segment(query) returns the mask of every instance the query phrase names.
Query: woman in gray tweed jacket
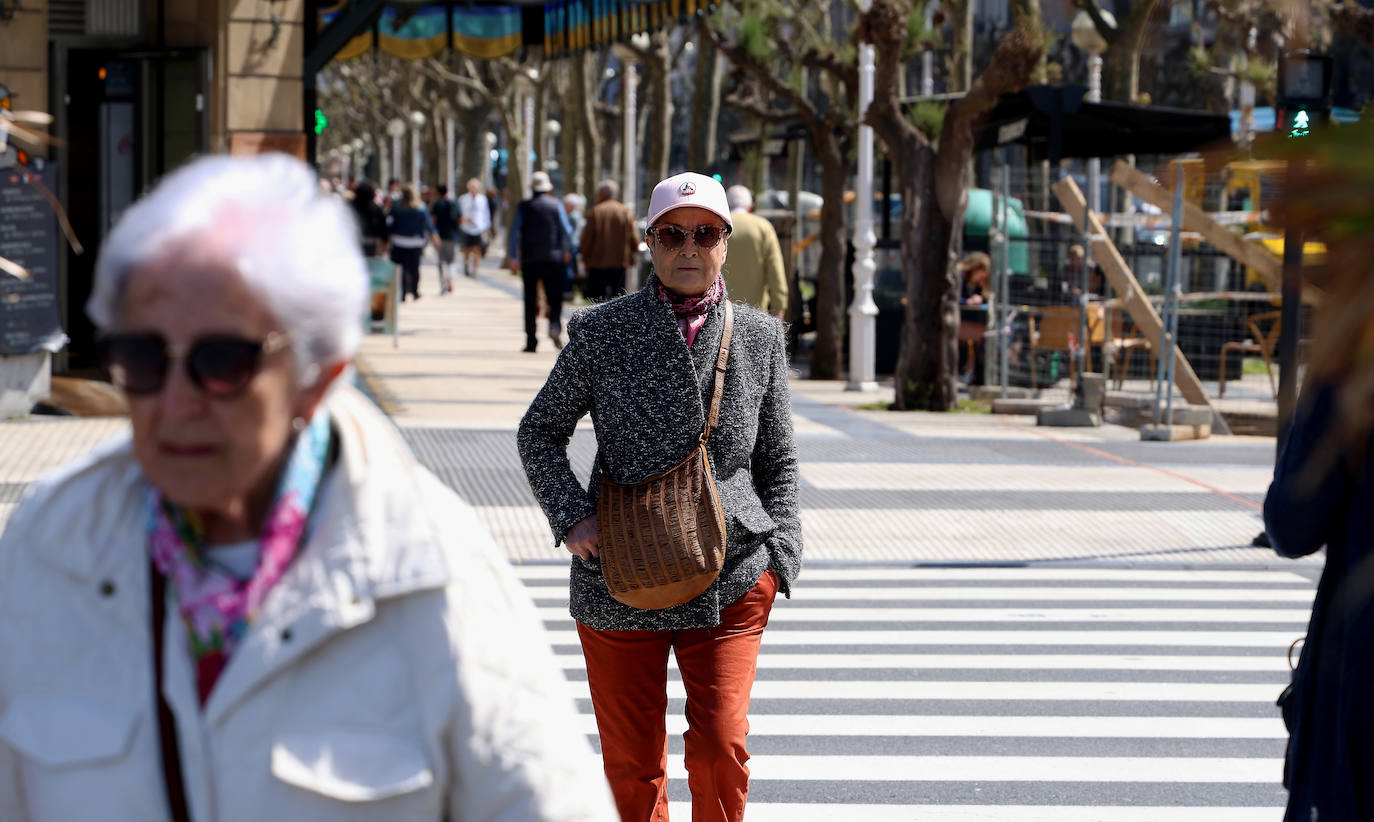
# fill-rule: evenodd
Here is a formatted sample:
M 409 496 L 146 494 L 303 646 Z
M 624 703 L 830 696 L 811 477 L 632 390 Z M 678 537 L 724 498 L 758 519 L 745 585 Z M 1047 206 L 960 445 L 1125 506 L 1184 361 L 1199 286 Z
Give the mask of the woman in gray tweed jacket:
M 569 342 L 519 426 L 519 451 L 532 488 L 551 523 L 555 539 L 571 552 L 570 612 L 578 624 L 607 775 L 624 822 L 667 820 L 666 731 L 668 653 L 675 653 L 687 695 L 685 753 L 695 820 L 741 820 L 748 788 L 747 710 L 762 632 L 777 592 L 788 594 L 802 563 L 797 464 L 792 430 L 784 326 L 766 313 L 742 306 L 736 310 L 719 420 L 708 441 L 708 453 L 728 527 L 724 569 L 708 590 L 689 602 L 662 610 L 638 610 L 612 599 L 600 572 L 595 513 L 602 464 L 616 482 L 635 483 L 673 467 L 695 448 L 703 427 L 724 320 L 723 267 L 731 221 L 723 187 L 709 176 L 687 173 L 666 179 L 653 190 L 646 233 L 656 271 L 643 289 L 578 314 L 569 323 Z M 600 457 L 585 490 L 571 471 L 566 448 L 579 419 L 591 412 Z

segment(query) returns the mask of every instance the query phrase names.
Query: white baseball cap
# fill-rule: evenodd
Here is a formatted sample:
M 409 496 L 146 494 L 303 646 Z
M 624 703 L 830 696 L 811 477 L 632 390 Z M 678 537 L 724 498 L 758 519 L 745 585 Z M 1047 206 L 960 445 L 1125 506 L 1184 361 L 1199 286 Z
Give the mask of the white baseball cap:
M 531 188 L 534 193 L 542 193 L 551 191 L 553 187 L 550 177 L 546 171 L 535 171 L 532 176 L 531 181 Z
M 732 221 L 725 191 L 721 183 L 709 176 L 693 172 L 685 172 L 665 179 L 656 185 L 651 195 L 646 226 L 651 227 L 668 212 L 685 207 L 695 207 L 707 210 L 718 216 L 733 229 Z

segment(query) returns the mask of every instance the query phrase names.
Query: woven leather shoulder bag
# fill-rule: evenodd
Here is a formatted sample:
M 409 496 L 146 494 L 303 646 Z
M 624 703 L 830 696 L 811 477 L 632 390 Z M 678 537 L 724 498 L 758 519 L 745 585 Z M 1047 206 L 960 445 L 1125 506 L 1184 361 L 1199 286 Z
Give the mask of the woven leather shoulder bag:
M 733 327 L 733 304 L 725 301 L 725 323 L 716 364 L 709 412 L 696 449 L 672 469 L 629 486 L 609 480 L 603 466 L 597 510 L 601 569 L 611 595 L 619 601 L 638 609 L 657 610 L 688 602 L 706 590 L 719 573 L 724 563 L 726 536 L 724 514 L 714 482 L 706 447 L 712 429 L 717 425 Z

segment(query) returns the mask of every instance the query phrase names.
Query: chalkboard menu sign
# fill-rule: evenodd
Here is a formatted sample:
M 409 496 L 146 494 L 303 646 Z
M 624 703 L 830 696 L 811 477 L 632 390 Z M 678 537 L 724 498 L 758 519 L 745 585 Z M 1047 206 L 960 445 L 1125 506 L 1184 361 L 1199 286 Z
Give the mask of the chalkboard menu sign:
M 39 179 L 52 191 L 56 186 L 56 167 L 49 163 L 42 173 L 16 168 L 0 169 L 0 256 L 24 266 L 32 275 L 31 280 L 19 280 L 0 273 L 0 355 L 19 355 L 59 350 L 67 342 L 60 322 L 58 257 L 59 236 L 56 218 L 51 205 L 30 180 Z

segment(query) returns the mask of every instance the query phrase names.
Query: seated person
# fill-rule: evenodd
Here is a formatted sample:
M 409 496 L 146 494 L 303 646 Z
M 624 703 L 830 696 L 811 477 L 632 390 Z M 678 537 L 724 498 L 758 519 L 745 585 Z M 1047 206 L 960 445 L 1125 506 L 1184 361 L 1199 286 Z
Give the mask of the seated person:
M 961 276 L 960 306 L 981 307 L 986 306 L 985 290 L 989 285 L 991 262 L 989 255 L 983 252 L 973 252 L 964 256 L 956 266 Z M 985 312 L 976 312 L 982 317 L 971 322 L 967 319 L 961 319 L 959 355 L 960 380 L 965 383 L 981 383 L 982 371 L 982 335 L 987 326 Z
M 956 266 L 961 275 L 961 285 L 960 304 L 975 306 L 986 304 L 985 291 L 989 284 L 991 263 L 989 255 L 983 252 L 974 252 L 964 256 Z

